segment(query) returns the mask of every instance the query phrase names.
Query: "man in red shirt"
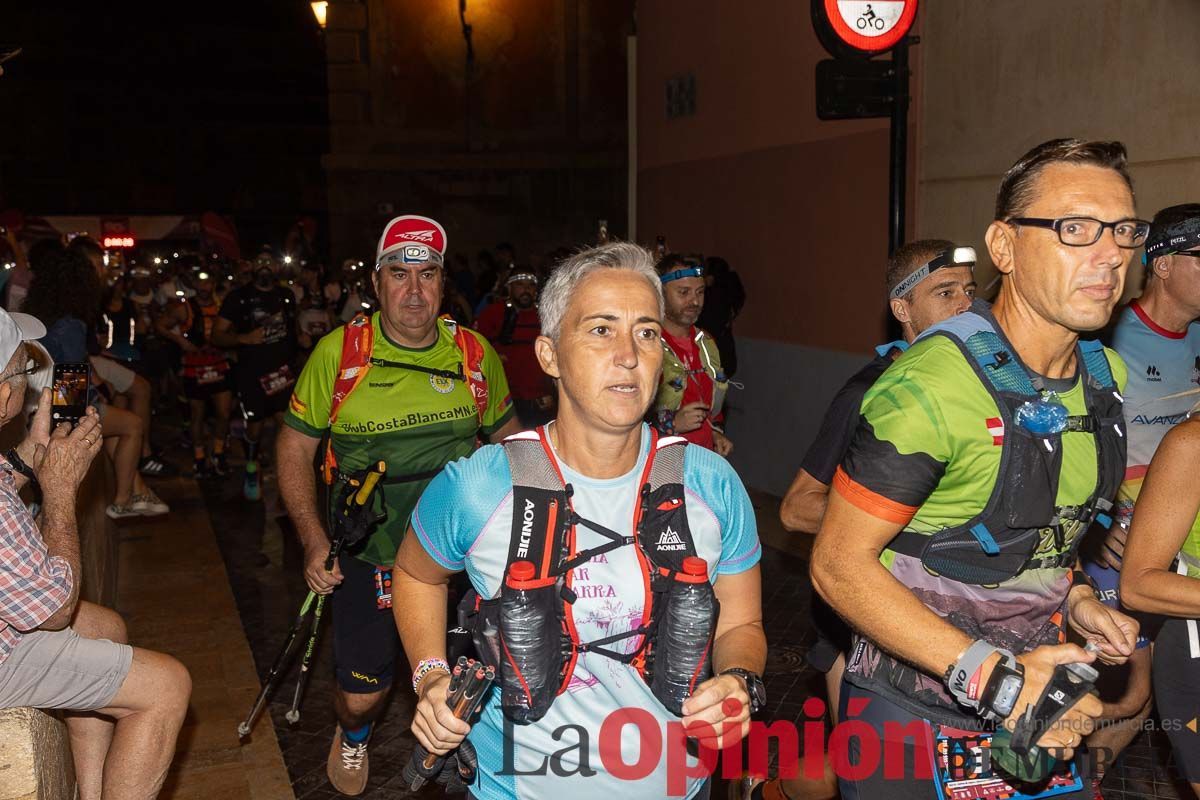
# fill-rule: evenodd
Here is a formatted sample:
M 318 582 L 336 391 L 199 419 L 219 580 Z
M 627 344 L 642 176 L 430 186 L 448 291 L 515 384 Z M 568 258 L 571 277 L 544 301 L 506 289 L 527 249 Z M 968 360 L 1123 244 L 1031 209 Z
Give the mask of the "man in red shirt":
M 540 332 L 539 314 L 537 309 L 538 283 L 536 275 L 529 271 L 518 269 L 506 281 L 508 300 L 493 303 L 484 308 L 476 321 L 476 329 L 490 341 L 503 361 L 515 408 L 523 428 L 530 429 L 549 422 L 555 415 L 554 397 L 551 382 L 538 363 L 533 346 Z
M 668 254 L 661 259 L 657 268 L 662 281 L 665 303 L 663 330 L 664 357 L 662 375 L 655 405 L 655 422 L 662 431 L 683 436 L 693 443 L 711 449 L 725 457 L 734 447 L 721 429 L 722 407 L 729 383 L 721 367 L 718 349 L 712 336 L 694 326 L 703 307 L 705 288 L 703 270 L 698 261 L 676 254 Z

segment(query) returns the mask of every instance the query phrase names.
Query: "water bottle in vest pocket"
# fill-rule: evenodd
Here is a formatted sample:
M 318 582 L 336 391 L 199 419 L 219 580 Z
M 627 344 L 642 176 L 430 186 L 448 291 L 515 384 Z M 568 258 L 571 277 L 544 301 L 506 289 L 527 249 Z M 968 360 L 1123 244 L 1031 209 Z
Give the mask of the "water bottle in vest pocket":
M 661 601 L 663 603 L 650 670 L 650 688 L 657 699 L 673 714 L 682 717 L 682 705 L 698 686 L 711 676 L 712 643 L 719 611 L 719 604 L 708 578 L 706 561 L 697 557 L 688 557 L 683 560 L 682 570 L 673 574 L 670 585 Z
M 562 658 L 560 609 L 562 604 L 555 577 L 537 578 L 537 570 L 530 561 L 515 561 L 510 566 L 501 590 L 500 603 L 500 680 L 504 714 L 517 723 L 537 722 L 547 712 L 559 690 L 562 679 Z

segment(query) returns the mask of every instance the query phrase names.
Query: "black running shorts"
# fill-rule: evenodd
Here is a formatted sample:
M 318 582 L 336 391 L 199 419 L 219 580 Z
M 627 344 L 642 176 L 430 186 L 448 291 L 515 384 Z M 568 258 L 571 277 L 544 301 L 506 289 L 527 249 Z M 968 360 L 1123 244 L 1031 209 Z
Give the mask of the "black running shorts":
M 338 686 L 347 693 L 368 694 L 388 688 L 393 680 L 395 663 L 400 651 L 399 637 L 391 608 L 379 609 L 374 566 L 357 558 L 342 554 L 339 563 L 344 580 L 331 596 L 334 642 L 334 664 Z

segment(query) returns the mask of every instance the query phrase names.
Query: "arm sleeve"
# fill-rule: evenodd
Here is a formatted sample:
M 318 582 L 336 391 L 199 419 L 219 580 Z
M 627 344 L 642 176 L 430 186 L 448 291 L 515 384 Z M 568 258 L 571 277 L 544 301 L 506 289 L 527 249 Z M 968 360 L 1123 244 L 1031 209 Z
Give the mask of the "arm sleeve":
M 452 462 L 430 482 L 422 494 L 411 517 L 412 528 L 428 555 L 445 569 L 454 571 L 463 570 L 468 551 L 511 490 L 511 471 L 502 445 L 490 445 L 479 449 L 469 458 Z
M 488 404 L 482 420 L 482 430 L 485 437 L 498 430 L 513 416 L 514 412 L 510 389 L 502 363 L 497 353 L 490 343 L 476 332 L 469 332 L 478 338 L 484 348 L 484 357 L 481 365 L 488 387 Z
M 716 518 L 721 530 L 721 555 L 716 568 L 716 575 L 740 573 L 753 567 L 762 557 L 753 505 L 739 477 L 727 461 L 706 448 L 689 445 L 685 451 L 684 480 L 689 502 L 701 501 L 710 509 Z
M 834 477 L 833 488 L 855 506 L 879 518 L 906 525 L 940 482 L 953 451 L 952 435 L 943 413 L 940 398 L 953 398 L 962 391 L 963 380 L 978 381 L 954 343 L 940 336 L 915 345 L 879 378 L 865 395 L 859 419 L 843 460 Z
M 291 427 L 310 436 L 319 437 L 329 426 L 329 415 L 334 381 L 340 363 L 344 328 L 339 328 L 321 339 L 314 349 L 295 385 L 284 421 Z

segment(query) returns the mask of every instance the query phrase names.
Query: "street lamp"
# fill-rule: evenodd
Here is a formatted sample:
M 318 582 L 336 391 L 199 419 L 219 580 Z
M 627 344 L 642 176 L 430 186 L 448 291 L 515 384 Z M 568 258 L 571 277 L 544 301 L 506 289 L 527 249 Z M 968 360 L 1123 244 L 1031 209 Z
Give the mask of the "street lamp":
M 319 26 L 323 31 L 326 27 L 327 23 L 328 0 L 313 0 L 310 4 L 311 8 Z

